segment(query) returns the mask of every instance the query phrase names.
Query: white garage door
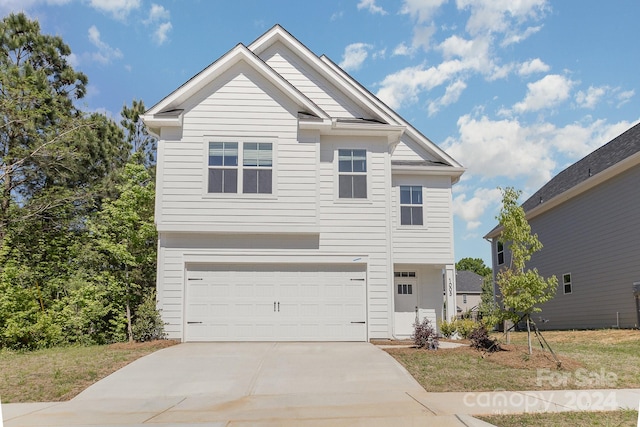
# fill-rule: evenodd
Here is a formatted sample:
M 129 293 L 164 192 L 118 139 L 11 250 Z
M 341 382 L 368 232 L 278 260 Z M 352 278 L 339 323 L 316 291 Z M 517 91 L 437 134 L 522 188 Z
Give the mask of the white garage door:
M 190 265 L 187 270 L 187 279 L 185 321 L 185 341 L 366 341 L 366 274 L 362 265 L 309 265 L 303 264 L 281 265 Z

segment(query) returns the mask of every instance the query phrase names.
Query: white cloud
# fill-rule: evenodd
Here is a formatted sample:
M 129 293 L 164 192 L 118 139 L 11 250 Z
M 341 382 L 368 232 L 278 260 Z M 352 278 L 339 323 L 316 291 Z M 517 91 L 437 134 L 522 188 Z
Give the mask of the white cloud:
M 436 31 L 436 27 L 433 25 L 426 26 L 415 26 L 413 30 L 413 35 L 412 46 L 414 49 L 422 47 L 424 51 L 428 51 L 431 46 L 431 41 Z
M 95 25 L 94 25 L 89 28 L 88 33 L 88 37 L 91 43 L 98 48 L 98 51 L 91 54 L 91 58 L 95 61 L 103 64 L 107 64 L 115 59 L 122 58 L 122 53 L 118 48 L 113 48 L 103 41 L 102 41 L 100 32 Z
M 579 107 L 590 109 L 593 109 L 600 100 L 606 93 L 608 90 L 608 86 L 596 87 L 590 86 L 586 92 L 580 90 L 576 95 L 575 100 Z
M 442 5 L 449 0 L 405 0 L 399 13 L 405 14 L 409 14 L 412 18 L 416 19 L 419 24 L 426 22 L 430 22 L 433 18 L 436 12 Z
M 630 101 L 631 98 L 635 95 L 635 91 L 634 90 L 631 90 L 627 91 L 621 92 L 617 94 L 617 98 L 618 102 L 617 107 L 619 108 L 623 105 Z
M 518 69 L 518 74 L 522 76 L 527 76 L 534 73 L 545 72 L 549 71 L 550 67 L 546 64 L 539 58 L 534 59 L 527 62 L 521 63 Z
M 480 181 L 496 178 L 523 179 L 528 189 L 536 190 L 551 179 L 558 171 L 558 167 L 565 167 L 583 157 L 626 130 L 634 124 L 626 121 L 610 124 L 604 120 L 586 121 L 582 123 L 573 123 L 562 127 L 546 122 L 524 125 L 517 120 L 493 120 L 485 116 L 478 118 L 465 115 L 458 120 L 458 136 L 447 139 L 443 145 L 448 154 L 460 161 L 468 168 L 467 174 L 474 176 Z
M 341 67 L 347 71 L 351 71 L 358 70 L 362 65 L 368 56 L 368 50 L 372 48 L 373 46 L 363 43 L 354 43 L 346 46 L 343 58 L 339 65 Z
M 171 22 L 164 22 L 157 27 L 153 34 L 153 39 L 156 44 L 161 45 L 168 39 L 168 33 L 172 28 Z
M 471 231 L 481 225 L 480 217 L 484 214 L 487 208 L 498 205 L 501 199 L 501 193 L 497 188 L 493 189 L 483 188 L 477 188 L 474 192 L 472 197 L 467 200 L 467 194 L 461 194 L 453 198 L 453 211 L 455 215 L 467 222 L 466 229 Z
M 564 76 L 554 74 L 550 74 L 535 82 L 527 84 L 527 93 L 524 100 L 512 106 L 514 111 L 520 113 L 535 111 L 553 107 L 569 98 L 571 89 L 574 84 L 574 82 Z
M 149 12 L 149 16 L 146 22 L 152 23 L 161 21 L 165 21 L 170 19 L 170 12 L 162 6 L 152 3 L 151 8 Z
M 362 0 L 358 3 L 357 8 L 358 10 L 365 9 L 367 9 L 370 13 L 377 14 L 386 15 L 387 13 L 382 7 L 378 6 L 375 4 L 375 0 Z
M 469 10 L 471 14 L 466 26 L 467 31 L 474 36 L 483 33 L 507 33 L 511 39 L 515 38 L 517 26 L 529 19 L 538 19 L 542 17 L 548 8 L 547 0 L 456 0 L 457 7 L 461 10 Z M 527 29 L 521 34 L 525 34 L 531 29 Z
M 403 42 L 396 46 L 392 52 L 392 56 L 408 56 L 412 54 L 413 53 L 413 49 L 409 47 Z
M 448 153 L 468 167 L 468 173 L 484 178 L 506 177 L 511 179 L 518 178 L 525 178 L 530 186 L 538 186 L 549 180 L 556 165 L 549 147 L 544 136 L 548 131 L 546 124 L 524 127 L 516 120 L 492 120 L 485 116 L 478 119 L 466 115 L 459 118 L 457 123 L 459 134 L 458 138 L 450 138 L 445 141 L 444 147 Z
M 465 82 L 461 80 L 457 80 L 451 84 L 447 87 L 444 95 L 440 98 L 435 101 L 429 102 L 428 110 L 429 116 L 431 116 L 438 112 L 441 108 L 457 102 L 460 96 L 467 86 Z
M 505 47 L 514 44 L 518 43 L 526 39 L 532 35 L 538 32 L 542 29 L 542 26 L 536 26 L 534 27 L 529 27 L 520 33 L 519 31 L 513 32 L 508 32 L 505 37 L 501 43 L 501 46 Z
M 443 84 L 454 75 L 464 68 L 464 64 L 458 60 L 453 60 L 444 62 L 435 67 L 426 68 L 422 65 L 406 68 L 387 76 L 380 84 L 381 88 L 377 91 L 377 96 L 392 108 L 398 108 L 406 103 L 414 103 L 418 101 L 418 96 L 421 92 L 426 91 Z
M 141 4 L 141 0 L 90 0 L 89 3 L 91 7 L 110 14 L 116 18 L 121 20 L 125 19 L 132 10 L 139 8 Z

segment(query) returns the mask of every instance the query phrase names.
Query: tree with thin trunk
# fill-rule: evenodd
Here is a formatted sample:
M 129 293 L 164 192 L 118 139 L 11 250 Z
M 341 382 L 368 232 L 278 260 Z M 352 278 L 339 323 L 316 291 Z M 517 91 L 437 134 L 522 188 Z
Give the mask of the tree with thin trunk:
M 534 253 L 542 250 L 542 245 L 538 238 L 537 234 L 531 234 L 531 228 L 526 218 L 524 210 L 517 202 L 521 192 L 509 187 L 502 190 L 502 207 L 497 218 L 502 229 L 499 240 L 510 251 L 511 259 L 509 266 L 499 271 L 497 275 L 497 282 L 506 316 L 511 318 L 515 321 L 522 319 L 526 321 L 529 353 L 532 354 L 531 337 L 531 313 L 542 311 L 539 305 L 552 299 L 555 295 L 557 284 L 556 276 L 552 276 L 547 279 L 543 278 L 536 269 L 526 269 L 526 264 L 531 258 Z

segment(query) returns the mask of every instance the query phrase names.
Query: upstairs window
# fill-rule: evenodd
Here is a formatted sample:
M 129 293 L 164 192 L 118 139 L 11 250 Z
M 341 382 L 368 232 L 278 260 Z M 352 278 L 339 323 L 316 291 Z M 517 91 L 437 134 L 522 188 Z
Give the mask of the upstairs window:
M 572 284 L 571 273 L 566 273 L 568 274 L 563 274 L 563 280 L 564 294 L 571 294 L 572 292 Z
M 352 149 L 338 149 L 339 171 L 339 198 L 367 198 L 367 177 L 366 150 Z
M 237 193 L 241 190 L 245 194 L 273 194 L 273 144 L 258 142 L 209 142 L 208 165 L 208 180 L 207 193 Z
M 209 142 L 209 155 L 208 164 L 209 168 L 208 175 L 208 193 L 237 193 L 238 169 L 238 142 Z
M 400 195 L 401 225 L 423 225 L 423 207 L 422 186 L 400 186 Z
M 497 257 L 498 265 L 500 265 L 504 264 L 504 247 L 503 243 L 498 241 L 497 244 L 496 248 L 497 252 Z
M 244 143 L 243 150 L 243 193 L 272 194 L 272 168 L 273 164 L 272 157 L 272 143 Z

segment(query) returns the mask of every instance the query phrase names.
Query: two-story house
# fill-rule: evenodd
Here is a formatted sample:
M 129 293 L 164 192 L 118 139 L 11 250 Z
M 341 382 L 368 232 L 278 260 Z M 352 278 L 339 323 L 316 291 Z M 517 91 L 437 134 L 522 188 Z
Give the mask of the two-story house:
M 640 123 L 636 125 L 559 173 L 522 204 L 533 233 L 537 234 L 544 248 L 533 255 L 526 267 L 535 268 L 545 277 L 555 275 L 559 281 L 555 298 L 540 306 L 543 311 L 533 319 L 541 329 L 575 329 L 621 327 L 631 328 L 640 326 Z M 507 244 L 503 245 L 499 240 L 501 228 L 496 227 L 484 237 L 491 240 L 494 274 L 511 263 Z
M 417 314 L 435 321 L 455 315 L 455 283 L 451 189 L 465 169 L 325 56 L 317 56 L 281 27 L 276 25 L 248 46 L 239 44 L 148 110 L 142 119 L 158 139 L 156 222 L 159 235 L 157 295 L 168 337 L 184 341 L 313 340 L 359 341 L 410 335 Z M 444 315 L 444 307 L 454 308 Z

